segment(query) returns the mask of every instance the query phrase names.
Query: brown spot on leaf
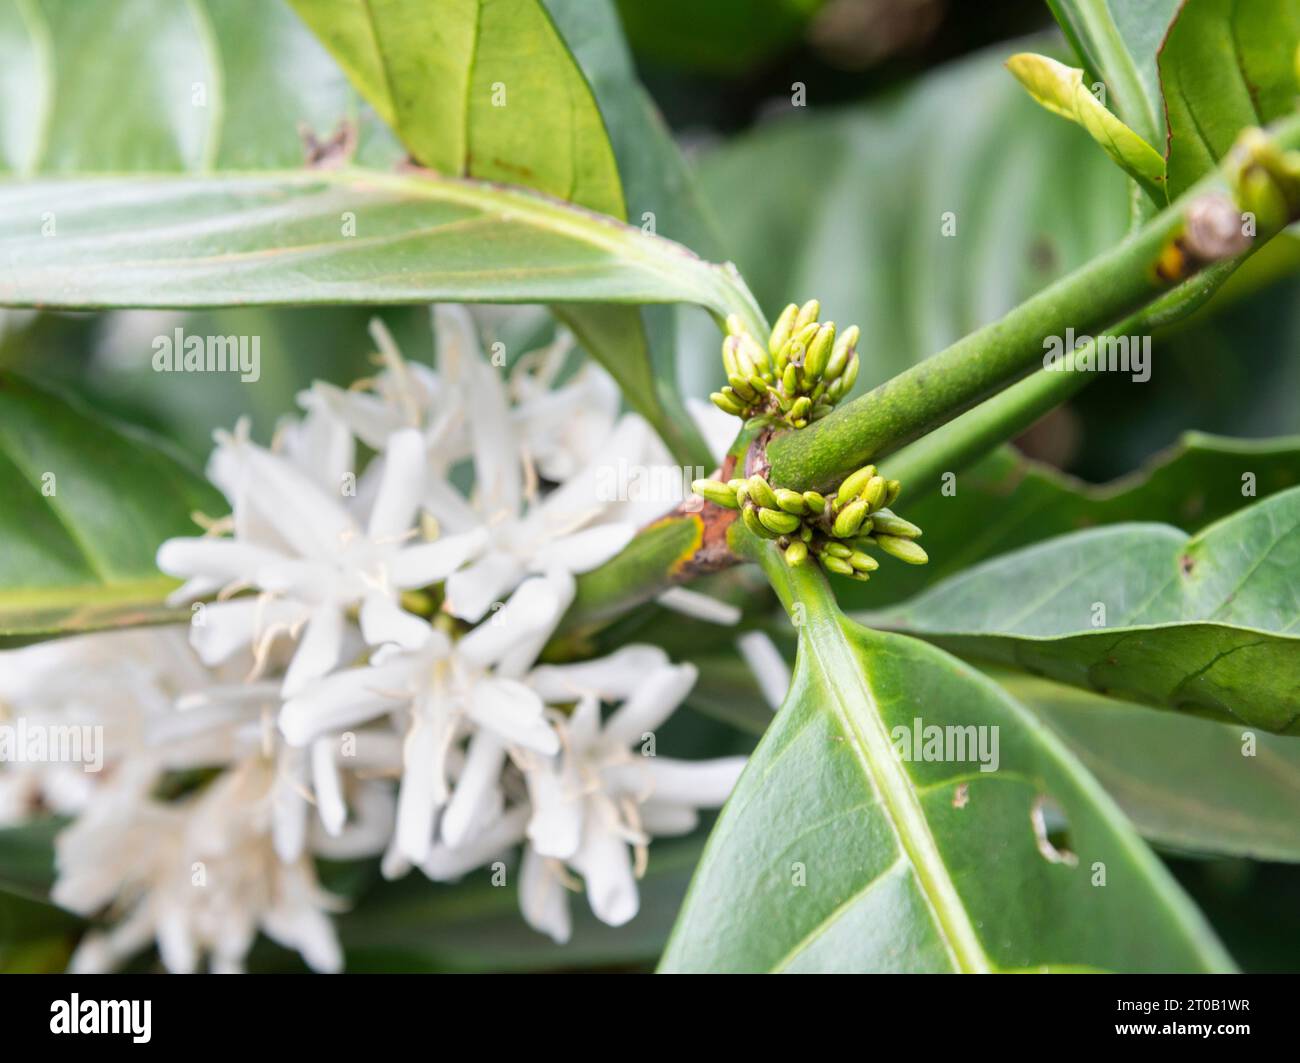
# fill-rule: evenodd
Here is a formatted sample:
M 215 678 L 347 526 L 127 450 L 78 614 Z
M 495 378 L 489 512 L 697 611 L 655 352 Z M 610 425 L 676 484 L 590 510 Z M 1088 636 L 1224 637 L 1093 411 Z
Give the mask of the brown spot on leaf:
M 955 789 L 952 800 L 952 807 L 956 809 L 962 809 L 969 803 L 969 785 L 966 783 L 959 783 Z
M 354 123 L 342 118 L 332 134 L 324 139 L 318 138 L 314 130 L 304 122 L 298 122 L 298 132 L 304 148 L 305 163 L 309 168 L 327 170 L 340 168 L 350 161 L 357 145 L 357 129 Z
M 1180 570 L 1184 576 L 1190 576 L 1193 571 L 1195 563 L 1190 554 L 1184 553 L 1179 560 Z

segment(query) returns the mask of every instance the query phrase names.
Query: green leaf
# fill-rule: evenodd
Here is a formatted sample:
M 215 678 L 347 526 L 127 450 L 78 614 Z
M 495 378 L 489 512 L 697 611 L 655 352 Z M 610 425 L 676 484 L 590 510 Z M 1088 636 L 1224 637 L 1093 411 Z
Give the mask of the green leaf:
M 1048 4 L 1092 78 L 1101 80 L 1107 87 L 1107 103 L 1124 122 L 1149 144 L 1160 144 L 1164 138 L 1165 126 L 1156 57 L 1167 28 L 1183 0 L 1146 0 L 1142 3 L 1132 3 L 1125 0 L 1048 0 Z
M 1169 196 L 1175 198 L 1218 163 L 1244 128 L 1263 125 L 1294 111 L 1298 89 L 1295 57 L 1300 46 L 1300 0 L 1193 0 L 1181 4 L 1158 55 L 1159 69 L 1168 123 L 1167 164 Z
M 1161 712 L 1030 677 L 1009 674 L 995 676 L 1012 695 L 1042 718 L 1097 778 L 1145 838 L 1164 847 L 1185 852 L 1239 856 L 1264 861 L 1300 862 L 1300 822 L 1294 812 L 1300 805 L 1300 744 L 1291 739 L 1261 734 L 1236 726 Z
M 1009 49 L 1000 48 L 942 68 L 889 102 L 803 113 L 770 123 L 704 157 L 701 182 L 729 240 L 731 253 L 763 308 L 773 316 L 789 301 L 818 296 L 827 319 L 862 326 L 860 390 L 875 386 L 1013 308 L 1052 281 L 1119 242 L 1127 225 L 1128 182 L 1077 127 L 1046 120 L 1002 66 Z M 694 385 L 710 391 L 711 377 Z
M 1127 476 L 1105 484 L 1091 485 L 1024 456 L 1010 446 L 998 449 L 954 479 L 955 494 L 942 494 L 934 484 L 924 497 L 910 501 L 906 488 L 901 505 L 904 513 L 923 529 L 931 563 L 924 566 L 888 566 L 873 574 L 871 583 L 842 588 L 840 602 L 863 608 L 878 608 L 899 602 L 983 560 L 1069 532 L 1126 521 L 1161 522 L 1192 532 L 1274 493 L 1300 484 L 1300 436 L 1263 440 L 1236 439 L 1192 432 Z M 912 491 L 926 485 L 907 485 Z
M 163 539 L 195 531 L 190 514 L 198 509 L 217 516 L 227 506 L 199 474 L 145 434 L 104 421 L 77 402 L 66 401 L 12 374 L 0 374 L 0 496 L 6 500 L 0 519 L 0 644 L 13 644 L 56 634 L 178 619 L 178 613 L 162 601 L 177 584 L 157 571 L 153 557 Z
M 321 38 L 362 94 L 389 123 L 417 161 L 448 176 L 469 176 L 530 187 L 618 218 L 626 216 L 619 176 L 599 108 L 540 0 L 362 0 L 288 0 L 293 8 Z
M 1300 733 L 1300 615 L 1295 574 L 1300 567 L 1300 488 L 1293 487 L 1190 536 L 1175 528 L 1156 524 L 1124 524 L 1067 535 L 994 559 L 953 577 L 898 608 L 861 617 L 865 622 L 912 632 L 960 654 L 1006 663 L 1065 682 L 1153 705 L 1240 722 L 1277 733 Z
M 702 261 L 679 245 L 522 190 L 423 175 L 344 170 L 213 177 L 89 178 L 0 188 L 0 304 L 74 308 L 130 306 L 189 307 L 225 304 L 271 305 L 451 301 L 518 302 L 648 302 L 699 301 L 721 314 L 748 309 L 742 290 L 726 271 Z M 55 218 L 56 235 L 42 236 L 43 214 Z M 355 221 L 356 237 L 345 235 L 349 219 Z
M 866 630 L 839 614 L 826 582 L 810 565 L 789 571 L 770 545 L 759 553 L 788 610 L 801 620 L 798 662 L 791 694 L 752 758 L 714 829 L 662 962 L 665 971 L 820 971 L 1205 970 L 1231 967 L 1209 929 L 1107 796 L 1057 739 L 991 681 L 933 647 L 912 639 Z M 998 770 L 896 756 L 893 729 L 911 731 L 919 718 L 924 725 L 998 727 Z M 1063 833 L 1047 818 L 1057 809 L 1064 817 Z M 1094 885 L 1100 864 L 1107 885 Z
M 678 246 L 556 202 L 553 196 L 624 218 L 620 180 L 602 118 L 583 75 L 538 0 L 483 5 L 471 81 L 441 81 L 412 59 L 433 35 L 459 33 L 478 0 L 439 5 L 331 3 L 301 5 L 382 113 L 402 112 L 399 132 L 467 155 L 442 171 L 530 185 L 546 197 L 415 171 L 393 174 L 402 152 L 363 109 L 325 50 L 285 5 L 246 0 L 138 1 L 99 6 L 89 20 L 64 0 L 42 0 L 8 8 L 0 19 L 0 54 L 31 77 L 0 78 L 0 158 L 21 176 L 114 173 L 112 183 L 48 182 L 0 185 L 0 213 L 9 241 L 0 238 L 0 302 L 58 307 L 258 305 L 456 301 L 564 302 L 564 315 L 629 389 L 629 398 L 684 460 L 704 461 L 702 445 L 671 386 L 672 339 L 662 327 L 647 338 L 637 309 L 589 308 L 578 303 L 690 301 L 704 264 Z M 580 8 L 553 0 L 556 11 L 583 43 L 583 54 L 637 174 L 638 206 L 662 218 L 662 229 L 693 238 L 704 231 L 684 166 L 638 85 L 607 4 Z M 729 271 L 712 270 L 729 294 L 709 311 L 757 316 L 743 283 Z M 439 139 L 448 114 L 424 108 L 439 101 L 457 103 L 454 138 Z M 490 106 L 496 79 L 505 85 L 507 107 Z M 673 251 L 646 272 L 646 250 Z M 158 179 L 176 171 L 209 175 L 204 180 Z M 301 142 L 298 121 L 314 132 L 312 144 Z M 301 169 L 310 151 L 322 169 Z M 340 169 L 349 162 L 375 169 Z
M 1162 201 L 1165 172 L 1164 158 L 1156 149 L 1111 113 L 1083 84 L 1083 71 L 1060 63 L 1048 57 L 1030 53 L 1021 53 L 1011 57 L 1006 64 L 1011 73 L 1023 84 L 1033 98 L 1049 110 L 1082 126 L 1117 164 L 1142 185 L 1155 200 Z

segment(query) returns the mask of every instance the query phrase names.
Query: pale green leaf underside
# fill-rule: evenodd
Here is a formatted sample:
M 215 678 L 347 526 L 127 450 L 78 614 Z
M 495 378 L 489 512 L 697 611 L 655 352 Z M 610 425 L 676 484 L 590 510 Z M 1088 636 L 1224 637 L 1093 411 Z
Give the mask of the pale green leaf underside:
M 995 677 L 1020 702 L 1035 712 L 1058 734 L 1111 795 L 1145 838 L 1173 850 L 1271 861 L 1300 862 L 1300 744 L 1293 739 L 1243 731 L 1242 727 L 1152 710 L 1036 678 L 1008 673 Z
M 202 177 L 103 178 L 0 185 L 0 304 L 61 307 L 264 305 L 454 301 L 558 302 L 563 301 L 655 302 L 698 301 L 723 314 L 745 304 L 740 289 L 723 269 L 704 263 L 681 246 L 526 191 L 420 174 L 386 175 L 362 171 L 284 172 Z M 42 234 L 52 216 L 54 234 Z
M 1200 917 L 1102 791 L 1052 734 L 990 681 L 944 653 L 913 639 L 869 631 L 838 615 L 821 578 L 806 568 L 789 578 L 788 609 L 795 600 L 807 608 L 792 691 L 754 755 L 715 827 L 661 965 L 664 971 L 887 971 L 1208 970 L 1232 966 Z M 999 727 L 999 770 L 983 774 L 973 763 L 902 761 L 893 754 L 890 732 L 923 724 Z M 1066 814 L 1073 861 L 1045 856 L 1034 824 L 1034 809 L 1044 797 Z M 1093 885 L 1097 863 L 1106 865 L 1106 886 Z
M 1066 682 L 1151 704 L 1234 720 L 1281 734 L 1300 732 L 1300 587 L 1294 575 L 1300 565 L 1300 489 L 1290 489 L 1239 512 L 1190 537 L 1175 528 L 1153 524 L 1124 524 L 1068 535 L 1000 557 L 947 580 L 898 608 L 863 617 L 870 622 L 915 633 L 957 652 L 1012 664 Z
M 154 553 L 163 539 L 196 531 L 190 513 L 201 509 L 214 516 L 225 512 L 225 503 L 197 474 L 143 435 L 131 434 L 15 376 L 3 375 L 0 381 L 0 541 L 0 644 L 101 627 L 179 618 L 162 603 L 176 582 L 163 577 L 154 566 Z

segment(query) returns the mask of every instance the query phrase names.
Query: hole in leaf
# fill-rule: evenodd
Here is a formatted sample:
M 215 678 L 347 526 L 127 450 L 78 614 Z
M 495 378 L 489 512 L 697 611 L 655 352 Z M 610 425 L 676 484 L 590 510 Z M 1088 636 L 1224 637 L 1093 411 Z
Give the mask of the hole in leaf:
M 1060 863 L 1072 868 L 1078 865 L 1078 858 L 1071 848 L 1068 819 L 1062 807 L 1048 795 L 1039 794 L 1031 809 L 1031 821 L 1039 853 L 1050 863 Z

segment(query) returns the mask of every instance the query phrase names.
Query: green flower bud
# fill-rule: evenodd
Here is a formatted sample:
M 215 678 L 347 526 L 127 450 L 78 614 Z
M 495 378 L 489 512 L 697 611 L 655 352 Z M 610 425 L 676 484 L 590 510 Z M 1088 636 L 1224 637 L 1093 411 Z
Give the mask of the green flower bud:
M 747 333 L 739 338 L 739 351 L 753 366 L 756 372 L 766 377 L 770 375 L 771 362 L 767 351 L 751 336 Z
M 739 375 L 739 367 L 736 358 L 736 350 L 738 346 L 738 337 L 729 334 L 722 343 L 722 356 L 725 374 L 729 377 Z
M 801 306 L 794 321 L 793 332 L 797 334 L 810 323 L 816 323 L 820 313 L 820 302 L 814 298 Z
M 737 375 L 728 377 L 728 381 L 731 388 L 739 397 L 747 403 L 752 403 L 757 399 L 758 394 L 751 386 L 747 380 Z
M 801 523 L 798 517 L 780 510 L 763 507 L 758 509 L 758 518 L 764 527 L 779 535 L 787 535 L 797 531 Z
M 835 383 L 839 385 L 841 396 L 849 393 L 857 379 L 860 362 L 859 356 L 855 353 L 851 356 L 843 374 Z
M 802 564 L 807 559 L 808 551 L 806 544 L 802 541 L 796 540 L 786 548 L 784 556 L 787 564 L 792 567 Z
M 854 548 L 859 549 L 877 545 L 875 538 L 871 535 L 866 534 L 862 534 L 862 529 L 860 529 L 859 535 L 852 540 L 851 544 Z M 871 522 L 869 521 L 864 524 L 864 529 Z
M 820 420 L 826 416 L 833 412 L 833 407 L 825 404 L 816 404 L 811 411 L 809 419 L 814 422 Z
M 797 515 L 803 515 L 809 510 L 802 494 L 787 488 L 776 488 L 774 492 L 779 507 L 786 512 Z
M 746 334 L 746 329 L 741 319 L 738 315 L 733 313 L 727 316 L 725 323 L 728 333 L 735 336 L 741 336 Z
M 748 499 L 748 481 L 743 478 L 734 478 L 726 482 L 727 486 L 734 492 L 739 505 L 743 506 Z
M 692 491 L 696 494 L 717 505 L 732 509 L 740 508 L 735 490 L 725 483 L 710 479 L 698 479 L 692 482 Z
M 837 541 L 831 541 L 826 543 L 823 552 L 831 556 L 846 560 L 851 558 L 853 551 L 849 546 Z
M 896 479 L 887 480 L 887 488 L 885 502 L 885 506 L 892 506 L 901 493 L 902 486 L 900 481 Z
M 876 559 L 865 553 L 859 550 L 853 550 L 848 560 L 852 567 L 857 571 L 867 573 L 874 571 L 879 568 L 879 563 Z
M 820 514 L 824 511 L 826 502 L 824 496 L 817 492 L 813 491 L 807 491 L 803 493 L 803 500 L 810 511 L 815 514 Z
M 868 514 L 866 503 L 860 499 L 854 499 L 836 516 L 833 527 L 833 534 L 838 538 L 849 538 L 857 534 Z
M 773 358 L 776 358 L 777 354 L 790 338 L 794 331 L 794 324 L 799 312 L 799 307 L 792 303 L 787 306 L 778 317 L 770 335 L 768 349 Z
M 887 486 L 885 479 L 878 475 L 873 475 L 862 490 L 860 497 L 867 502 L 869 510 L 876 510 L 882 505 L 886 496 Z
M 870 481 L 876 474 L 876 467 L 872 465 L 867 465 L 850 474 L 841 484 L 837 492 L 836 499 L 837 508 L 841 508 L 849 504 L 854 498 L 858 497 Z
M 878 547 L 887 553 L 896 558 L 910 564 L 918 565 L 927 563 L 928 556 L 923 548 L 911 539 L 879 534 L 875 536 Z
M 919 538 L 922 534 L 922 530 L 917 526 L 898 516 L 888 509 L 881 509 L 873 515 L 874 531 L 890 536 L 911 539 Z
M 771 509 L 778 509 L 779 505 L 776 496 L 768 482 L 760 475 L 756 474 L 747 479 L 749 496 L 757 505 Z
M 854 571 L 848 562 L 842 559 L 826 555 L 822 555 L 820 560 L 823 567 L 828 571 L 843 575 L 851 575 Z
M 811 543 L 814 534 L 812 526 L 804 523 L 799 530 L 799 536 L 802 541 L 806 543 Z
M 833 381 L 841 376 L 855 350 L 860 334 L 859 328 L 855 325 L 848 329 L 837 338 L 831 355 L 823 375 L 826 380 Z
M 835 335 L 835 326 L 832 321 L 822 325 L 809 344 L 804 363 L 805 372 L 809 380 L 815 381 L 820 380 L 830 359 L 834 345 Z
M 770 539 L 778 539 L 778 533 L 767 528 L 759 519 L 758 512 L 754 506 L 748 505 L 741 510 L 741 517 L 746 527 L 753 533 L 761 538 Z
M 805 395 L 796 399 L 791 408 L 790 412 L 791 418 L 795 420 L 805 418 L 811 410 L 812 404 L 810 399 Z
M 744 412 L 744 407 L 734 399 L 723 393 L 719 392 L 715 392 L 710 395 L 710 399 L 715 406 L 727 413 L 736 416 L 742 416 Z
M 867 582 L 871 579 L 867 573 L 856 570 L 853 570 L 849 575 L 851 579 L 861 582 Z
M 797 391 L 798 383 L 798 378 L 797 367 L 793 364 L 787 364 L 782 375 L 782 387 L 787 395 L 792 395 Z

